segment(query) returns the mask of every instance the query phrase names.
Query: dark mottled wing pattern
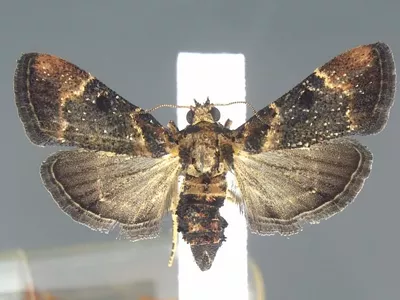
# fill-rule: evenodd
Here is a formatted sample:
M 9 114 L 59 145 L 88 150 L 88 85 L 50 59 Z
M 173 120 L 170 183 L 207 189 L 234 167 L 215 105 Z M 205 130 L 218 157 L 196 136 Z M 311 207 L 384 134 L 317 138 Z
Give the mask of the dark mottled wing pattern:
M 277 100 L 260 111 L 247 122 L 235 130 L 236 140 L 243 145 L 239 147 L 248 152 L 255 153 L 279 149 L 302 147 L 311 145 L 321 141 L 348 135 L 362 134 L 363 135 L 376 133 L 382 130 L 387 121 L 390 109 L 393 103 L 396 82 L 395 69 L 392 53 L 387 45 L 382 43 L 376 43 L 351 49 L 336 57 L 318 69 L 290 91 Z
M 172 138 L 157 121 L 151 115 L 146 113 L 139 114 L 135 113 L 143 110 L 128 102 L 91 75 L 72 64 L 60 58 L 46 54 L 31 53 L 22 55 L 18 62 L 14 80 L 15 96 L 19 114 L 28 136 L 33 143 L 39 145 L 50 145 L 59 144 L 95 150 L 110 151 L 122 154 L 126 154 L 157 157 L 167 154 Z
M 387 121 L 390 109 L 393 103 L 396 83 L 395 67 L 392 54 L 388 46 L 382 43 L 377 43 L 354 48 L 336 57 L 318 69 L 290 91 L 268 106 L 261 110 L 246 123 L 233 132 L 237 141 L 234 157 L 234 171 L 237 179 L 238 191 L 233 191 L 246 214 L 251 231 L 261 234 L 292 234 L 298 232 L 304 222 L 313 223 L 328 218 L 346 207 L 357 195 L 369 173 L 373 157 L 366 148 L 356 142 L 344 137 L 358 134 L 365 135 L 377 133 L 383 129 Z
M 175 157 L 152 158 L 144 157 L 135 157 L 100 151 L 74 150 L 70 151 L 61 151 L 52 155 L 42 164 L 41 171 L 43 182 L 61 209 L 76 221 L 96 230 L 108 233 L 116 224 L 120 224 L 120 237 L 132 240 L 136 240 L 154 237 L 158 235 L 162 218 L 169 208 L 171 202 L 177 195 L 177 182 L 180 169 L 179 158 Z
M 18 111 L 28 136 L 33 143 L 39 145 L 58 145 L 77 146 L 80 150 L 58 152 L 47 159 L 42 165 L 41 173 L 44 184 L 62 210 L 75 220 L 93 229 L 107 232 L 120 223 L 120 236 L 133 240 L 153 237 L 158 234 L 161 219 L 169 207 L 171 199 L 174 197 L 178 173 L 180 169 L 179 159 L 174 155 L 170 155 L 170 145 L 176 145 L 170 135 L 152 116 L 136 106 L 128 102 L 91 75 L 65 60 L 46 54 L 31 53 L 22 55 L 18 62 L 14 80 L 15 96 Z
M 359 192 L 365 180 L 369 174 L 372 162 L 372 154 L 356 141 L 344 138 L 318 143 L 307 148 L 286 149 L 244 156 L 235 156 L 234 160 L 237 182 L 240 192 L 235 191 L 237 197 L 244 200 L 244 209 L 251 231 L 262 235 L 278 233 L 285 235 L 297 233 L 304 222 L 314 223 L 327 218 L 344 209 Z

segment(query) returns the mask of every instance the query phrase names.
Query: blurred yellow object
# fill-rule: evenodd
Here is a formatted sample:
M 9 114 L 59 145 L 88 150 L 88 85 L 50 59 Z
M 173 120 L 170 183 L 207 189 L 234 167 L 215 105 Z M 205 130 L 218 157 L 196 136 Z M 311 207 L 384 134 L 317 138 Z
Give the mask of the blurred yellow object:
M 166 234 L 157 239 L 133 243 L 122 241 L 115 241 L 104 244 L 94 244 L 54 249 L 26 250 L 19 250 L 0 255 L 0 300 L 6 300 L 111 300 L 127 299 L 132 300 L 178 300 L 178 271 L 175 264 L 172 268 L 168 268 L 168 256 L 171 244 L 170 235 Z M 265 300 L 264 285 L 261 273 L 256 264 L 249 259 L 249 300 Z
M 25 290 L 23 297 L 24 300 L 59 300 L 59 298 L 57 298 L 50 293 L 46 292 L 42 292 L 36 291 L 35 292 L 34 287 L 30 288 L 27 288 L 29 289 Z

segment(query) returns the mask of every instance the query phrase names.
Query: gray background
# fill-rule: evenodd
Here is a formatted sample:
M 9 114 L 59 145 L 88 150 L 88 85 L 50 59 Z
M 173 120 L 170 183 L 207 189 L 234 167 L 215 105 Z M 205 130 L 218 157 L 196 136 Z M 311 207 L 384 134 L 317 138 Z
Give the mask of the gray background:
M 42 149 L 31 144 L 26 138 L 13 101 L 12 81 L 16 60 L 22 52 L 34 51 L 51 53 L 63 57 L 89 71 L 133 103 L 146 108 L 162 103 L 176 103 L 176 58 L 179 51 L 226 52 L 242 52 L 246 57 L 247 99 L 259 109 L 280 96 L 327 60 L 351 47 L 381 40 L 391 45 L 396 60 L 400 61 L 400 1 L 337 0 L 333 1 L 189 1 L 162 1 L 92 1 L 16 1 L 2 2 L 0 8 L 0 89 L 1 93 L 0 120 L 1 151 L 0 162 L 0 250 L 57 246 L 109 240 L 113 237 L 93 232 L 73 222 L 60 211 L 43 187 L 38 172 L 40 162 L 56 149 Z M 397 299 L 400 291 L 398 224 L 399 201 L 398 192 L 399 175 L 398 142 L 398 130 L 400 123 L 400 106 L 395 104 L 387 127 L 380 135 L 361 138 L 374 154 L 375 159 L 372 174 L 354 204 L 333 218 L 318 225 L 308 227 L 300 234 L 291 238 L 249 236 L 249 251 L 262 269 L 266 284 L 268 299 Z M 154 115 L 164 124 L 175 117 L 174 110 L 166 109 Z

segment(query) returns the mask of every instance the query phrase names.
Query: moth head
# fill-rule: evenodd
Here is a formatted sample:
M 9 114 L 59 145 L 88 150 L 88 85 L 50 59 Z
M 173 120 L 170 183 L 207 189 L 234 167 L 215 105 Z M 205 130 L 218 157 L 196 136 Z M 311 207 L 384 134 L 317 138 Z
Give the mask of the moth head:
M 196 106 L 191 106 L 191 107 L 186 117 L 187 121 L 190 125 L 194 125 L 201 122 L 205 122 L 214 123 L 219 121 L 220 117 L 220 112 L 210 101 L 208 97 L 206 101 L 203 105 L 199 103 L 195 100 L 194 99 L 195 105 Z

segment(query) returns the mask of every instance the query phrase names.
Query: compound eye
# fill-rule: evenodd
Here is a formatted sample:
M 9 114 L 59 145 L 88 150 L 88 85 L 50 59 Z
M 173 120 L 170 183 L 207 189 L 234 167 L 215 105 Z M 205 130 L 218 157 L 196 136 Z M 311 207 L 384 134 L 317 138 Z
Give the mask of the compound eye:
M 194 115 L 194 111 L 190 110 L 189 111 L 186 116 L 186 119 L 189 124 L 192 124 L 193 122 Z
M 220 117 L 220 112 L 216 107 L 212 107 L 211 110 L 211 116 L 212 116 L 214 121 L 216 122 L 219 121 Z

